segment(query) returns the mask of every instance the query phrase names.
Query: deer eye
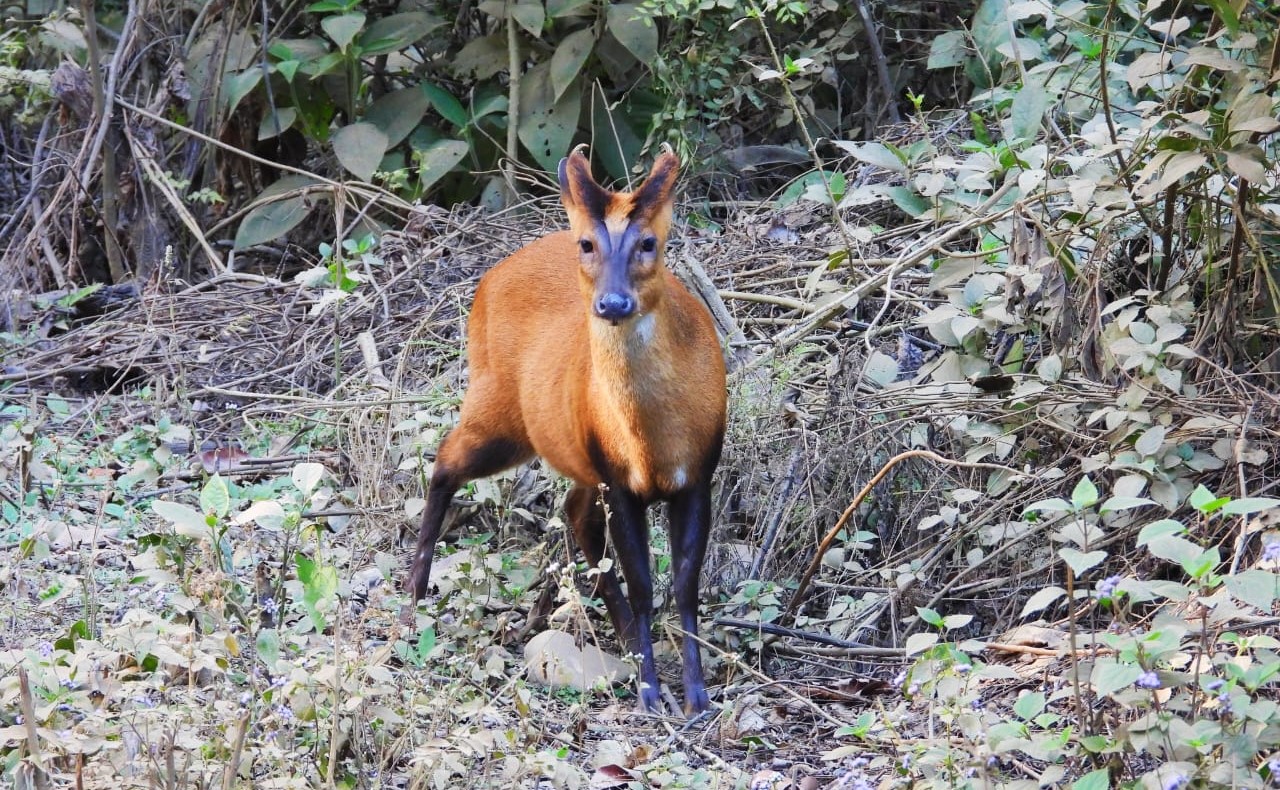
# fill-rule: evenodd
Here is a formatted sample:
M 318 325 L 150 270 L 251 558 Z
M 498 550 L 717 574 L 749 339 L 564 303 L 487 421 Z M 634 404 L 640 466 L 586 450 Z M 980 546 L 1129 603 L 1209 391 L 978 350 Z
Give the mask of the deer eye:
M 592 241 L 588 239 L 581 239 L 579 243 L 581 252 L 588 255 L 594 251 L 594 246 Z
M 651 253 L 655 251 L 657 246 L 655 237 L 649 236 L 641 240 L 640 247 L 641 251 L 647 253 Z

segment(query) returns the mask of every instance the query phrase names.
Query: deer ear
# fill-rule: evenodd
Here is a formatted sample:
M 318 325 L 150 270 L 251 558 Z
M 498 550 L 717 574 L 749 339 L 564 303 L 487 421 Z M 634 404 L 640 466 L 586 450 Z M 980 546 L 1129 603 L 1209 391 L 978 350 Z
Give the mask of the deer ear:
M 643 214 L 650 214 L 658 210 L 672 201 L 674 188 L 679 174 L 679 159 L 669 147 L 664 145 L 662 152 L 655 161 L 650 173 L 643 184 L 637 189 L 635 201 L 636 210 Z
M 561 191 L 562 202 L 566 209 L 585 208 L 590 211 L 591 207 L 600 203 L 599 197 L 604 191 L 594 180 L 590 171 L 590 163 L 584 153 L 586 147 L 584 143 L 576 147 L 569 155 L 560 161 L 558 169 L 558 179 Z

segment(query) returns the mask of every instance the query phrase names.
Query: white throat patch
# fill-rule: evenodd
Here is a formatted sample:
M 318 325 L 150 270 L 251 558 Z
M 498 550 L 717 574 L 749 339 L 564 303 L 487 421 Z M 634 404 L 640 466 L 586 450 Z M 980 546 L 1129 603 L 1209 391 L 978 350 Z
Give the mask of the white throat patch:
M 644 345 L 648 345 L 652 341 L 656 325 L 656 319 L 655 314 L 651 313 L 642 316 L 636 320 L 633 331 L 635 339 Z

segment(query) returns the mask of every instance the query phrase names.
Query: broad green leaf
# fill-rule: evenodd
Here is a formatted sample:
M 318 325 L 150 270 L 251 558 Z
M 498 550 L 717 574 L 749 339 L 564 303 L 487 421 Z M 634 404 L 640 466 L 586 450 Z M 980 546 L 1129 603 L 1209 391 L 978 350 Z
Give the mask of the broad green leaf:
M 1155 425 L 1145 431 L 1134 443 L 1134 448 L 1141 456 L 1152 456 L 1157 454 L 1163 446 L 1167 430 L 1164 426 Z
M 273 628 L 259 628 L 255 638 L 256 657 L 262 660 L 268 669 L 274 670 L 280 659 L 280 648 L 278 631 Z
M 322 464 L 310 462 L 296 464 L 291 471 L 291 480 L 304 497 L 309 497 L 323 478 L 326 471 Z
M 233 523 L 240 525 L 246 524 L 251 521 L 266 529 L 273 530 L 278 530 L 283 527 L 285 519 L 285 513 L 281 505 L 276 500 L 262 500 L 252 503 L 248 508 L 234 516 Z
M 1165 535 L 1150 540 L 1146 545 L 1151 554 L 1159 558 L 1182 565 L 1188 562 L 1197 560 L 1203 554 L 1203 549 L 1196 544 L 1177 535 Z
M 919 617 L 926 623 L 934 627 L 941 628 L 944 623 L 942 616 L 935 611 L 931 609 L 923 607 L 917 607 L 916 611 Z
M 265 113 L 259 125 L 258 136 L 259 141 L 269 139 L 292 127 L 297 117 L 297 110 L 293 107 L 280 107 L 274 112 Z
M 550 74 L 554 90 L 554 98 L 558 100 L 578 76 L 595 43 L 595 35 L 591 26 L 569 34 L 558 46 L 550 61 Z
M 464 141 L 445 139 L 436 141 L 419 150 L 419 174 L 420 188 L 425 192 L 448 173 L 466 157 L 470 147 Z
M 433 107 L 440 116 L 458 128 L 463 129 L 469 124 L 469 116 L 462 104 L 451 94 L 447 91 L 430 82 L 423 82 L 421 87 Z
M 321 20 L 321 27 L 338 48 L 345 51 L 354 39 L 364 27 L 366 18 L 364 13 L 357 12 L 327 16 Z
M 1204 580 L 1221 562 L 1220 553 L 1215 545 L 1202 550 L 1196 555 L 1187 557 L 1181 560 L 1181 566 L 1192 579 Z
M 456 75 L 462 77 L 473 75 L 479 80 L 487 79 L 508 68 L 508 56 L 505 36 L 497 34 L 472 39 L 466 43 L 451 60 L 448 65 Z
M 957 67 L 963 65 L 968 55 L 964 31 L 953 30 L 937 35 L 931 43 L 927 64 L 927 68 L 931 70 Z
M 1189 497 L 1188 502 L 1193 508 L 1206 515 L 1213 513 L 1222 508 L 1231 501 L 1229 497 L 1216 497 L 1206 488 L 1202 485 L 1197 485 Z
M 1186 533 L 1186 527 L 1181 523 L 1172 519 L 1162 519 L 1142 527 L 1137 540 L 1137 546 L 1143 546 L 1155 539 L 1166 536 L 1179 536 Z
M 1066 596 L 1066 590 L 1056 586 L 1051 586 L 1040 589 L 1027 600 L 1019 616 L 1024 617 L 1041 611 Z
M 645 128 L 635 126 L 634 113 L 619 105 L 610 106 L 600 90 L 592 89 L 591 126 L 595 131 L 591 154 L 599 158 L 609 175 L 615 178 L 624 179 L 628 176 L 631 164 L 637 160 L 643 147 Z
M 393 147 L 403 141 L 424 116 L 431 103 L 426 93 L 420 85 L 391 92 L 379 98 L 368 108 L 363 120 L 376 126 L 386 137 L 388 148 Z
M 1094 664 L 1090 680 L 1096 694 L 1100 696 L 1107 696 L 1132 685 L 1143 673 L 1142 667 L 1134 663 L 1123 663 L 1113 658 L 1099 658 Z
M 1280 499 L 1266 498 L 1255 498 L 1233 499 L 1222 507 L 1223 513 L 1233 515 L 1245 515 L 1269 510 L 1280 506 Z
M 1227 168 L 1237 175 L 1253 183 L 1265 183 L 1267 170 L 1264 153 L 1259 146 L 1249 143 L 1241 143 L 1223 152 L 1225 157 Z
M 926 215 L 932 210 L 933 204 L 908 187 L 897 186 L 889 189 L 888 193 L 891 199 L 898 208 L 913 218 L 917 219 Z
M 224 518 L 230 510 L 230 493 L 226 481 L 219 474 L 214 474 L 206 483 L 201 492 L 200 499 L 201 509 L 206 513 L 210 513 L 219 518 Z
M 1107 552 L 1099 550 L 1085 553 L 1069 547 L 1059 548 L 1059 555 L 1072 569 L 1076 576 L 1082 576 L 1089 570 L 1104 561 L 1108 556 Z
M 362 56 L 378 55 L 401 50 L 415 43 L 434 30 L 444 24 L 443 20 L 421 11 L 412 11 L 393 14 L 374 21 L 360 37 L 359 49 Z
M 529 71 L 521 81 L 520 91 L 522 116 L 518 120 L 518 135 L 521 142 L 542 168 L 548 172 L 555 172 L 560 158 L 567 154 L 577 127 L 581 107 L 580 94 L 581 81 L 576 81 L 557 101 L 554 96 L 554 90 L 549 77 L 547 64 L 540 64 Z
M 837 140 L 833 143 L 860 161 L 897 173 L 906 173 L 907 169 L 906 162 L 895 152 L 880 142 L 858 142 Z
M 195 539 L 210 537 L 210 528 L 205 515 L 186 505 L 163 500 L 152 501 L 152 511 L 173 524 L 176 533 L 181 536 Z
M 239 225 L 234 242 L 235 249 L 243 249 L 277 239 L 295 227 L 305 219 L 309 212 L 309 205 L 303 196 L 294 196 L 261 204 L 249 211 Z
M 536 39 L 541 37 L 545 17 L 545 13 L 541 0 L 521 0 L 509 9 L 510 16 L 523 28 Z
M 331 566 L 322 566 L 298 552 L 295 557 L 298 578 L 303 587 L 303 605 L 318 633 L 325 629 L 325 620 L 323 612 L 328 610 L 336 598 L 337 586 L 337 570 Z
M 262 70 L 256 67 L 252 67 L 244 71 L 233 74 L 229 74 L 226 78 L 224 90 L 227 97 L 228 107 L 228 113 L 233 112 L 241 101 L 260 83 L 262 76 Z
M 1110 771 L 1104 768 L 1092 771 L 1073 782 L 1071 786 L 1071 790 L 1107 790 L 1111 786 Z
M 335 154 L 344 168 L 358 178 L 365 181 L 370 180 L 379 165 L 389 146 L 387 136 L 372 123 L 357 122 L 338 129 L 332 134 L 331 143 Z
M 939 641 L 939 634 L 932 632 L 911 634 L 907 639 L 904 646 L 906 656 L 915 655 L 931 648 Z
M 1280 576 L 1272 572 L 1259 569 L 1253 569 L 1226 576 L 1225 585 L 1230 594 L 1237 599 L 1256 608 L 1265 613 L 1270 613 L 1274 602 L 1280 593 Z
M 590 11 L 594 0 L 547 0 L 546 5 L 547 13 L 550 17 L 555 18 L 584 14 Z
M 1073 490 L 1071 498 L 1071 504 L 1074 510 L 1083 510 L 1092 507 L 1098 502 L 1099 496 L 1099 492 L 1088 476 L 1084 476 L 1077 484 Z
M 966 627 L 973 619 L 973 615 L 967 614 L 955 614 L 946 616 L 943 621 L 943 627 L 947 630 L 953 630 Z
M 1030 512 L 1043 512 L 1047 513 L 1060 512 L 1066 512 L 1072 509 L 1071 504 L 1060 498 L 1055 497 L 1034 502 L 1024 508 L 1024 514 Z
M 1043 119 L 1051 104 L 1053 97 L 1043 84 L 1036 82 L 1029 82 L 1022 87 L 1014 98 L 1010 110 L 1010 123 L 1013 137 L 1033 141 L 1038 135 L 1042 126 Z
M 641 10 L 641 5 L 633 3 L 610 3 L 607 10 L 607 29 L 624 47 L 642 63 L 649 64 L 657 57 L 658 39 L 658 31 L 652 19 Z
M 1028 692 L 1020 695 L 1016 700 L 1013 706 L 1014 713 L 1025 721 L 1029 721 L 1037 716 L 1044 710 L 1046 702 L 1045 695 L 1041 692 Z

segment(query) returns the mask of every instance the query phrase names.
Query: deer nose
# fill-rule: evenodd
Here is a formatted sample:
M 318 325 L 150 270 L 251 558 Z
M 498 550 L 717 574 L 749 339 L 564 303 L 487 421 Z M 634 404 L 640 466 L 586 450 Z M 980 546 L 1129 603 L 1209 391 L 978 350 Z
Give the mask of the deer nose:
M 636 309 L 636 300 L 625 293 L 609 292 L 598 297 L 594 305 L 595 316 L 615 323 L 632 315 Z

